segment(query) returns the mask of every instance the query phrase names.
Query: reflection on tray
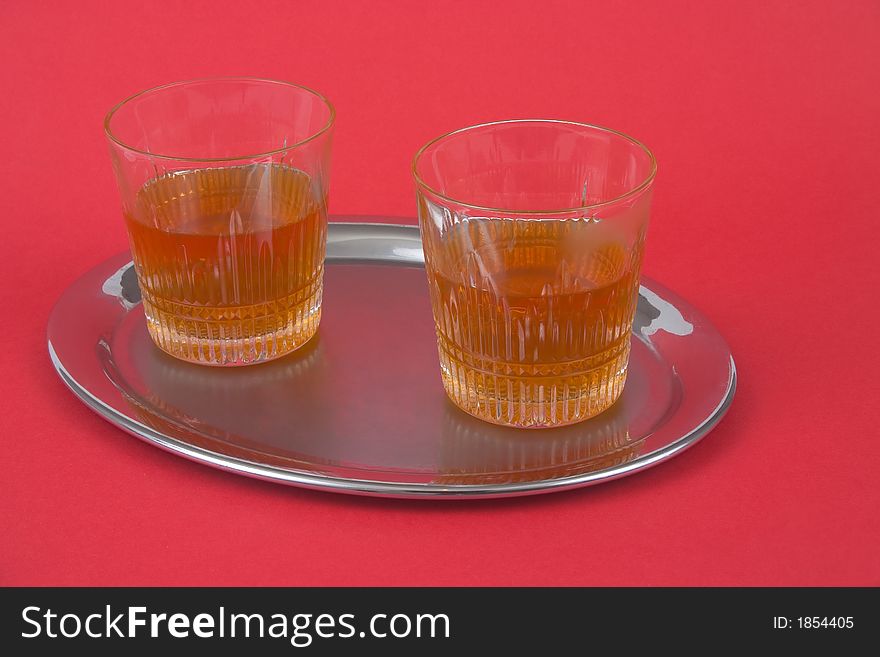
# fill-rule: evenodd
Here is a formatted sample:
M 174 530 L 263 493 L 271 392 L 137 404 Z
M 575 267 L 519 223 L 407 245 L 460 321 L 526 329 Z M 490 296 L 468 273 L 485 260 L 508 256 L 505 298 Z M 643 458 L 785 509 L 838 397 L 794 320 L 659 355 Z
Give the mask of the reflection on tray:
M 136 343 L 144 347 L 122 351 L 120 357 L 135 359 L 117 364 L 106 342 L 97 347 L 105 374 L 131 407 L 133 417 L 156 432 L 225 457 L 301 472 L 371 479 L 381 470 L 383 478 L 445 486 L 493 485 L 557 479 L 603 470 L 635 459 L 644 447 L 644 434 L 631 440 L 629 430 L 633 409 L 626 395 L 606 412 L 593 419 L 566 427 L 542 430 L 516 429 L 493 425 L 467 415 L 450 403 L 439 386 L 426 390 L 425 414 L 412 420 L 412 429 L 398 441 L 388 439 L 381 422 L 352 424 L 345 414 L 353 410 L 338 407 L 337 399 L 346 392 L 340 385 L 340 366 L 351 366 L 321 340 L 320 334 L 295 353 L 276 361 L 244 368 L 217 368 L 185 363 L 161 352 L 142 334 Z M 424 443 L 414 430 L 430 436 Z M 117 366 L 130 374 L 122 377 Z
M 252 440 L 236 432 L 219 429 L 217 422 L 209 422 L 183 410 L 168 400 L 181 399 L 191 408 L 212 407 L 214 421 L 220 416 L 239 423 L 244 420 L 259 426 L 262 420 L 259 407 L 281 401 L 267 398 L 267 391 L 278 390 L 279 394 L 308 393 L 307 387 L 297 383 L 304 381 L 304 376 L 320 359 L 320 338 L 316 336 L 294 354 L 276 361 L 245 368 L 227 368 L 207 367 L 184 362 L 167 355 L 151 345 L 153 352 L 145 361 L 143 394 L 133 390 L 118 373 L 108 346 L 104 342 L 98 344 L 98 352 L 105 374 L 132 408 L 134 416 L 143 424 L 161 433 L 189 444 L 228 456 L 257 461 L 264 464 L 310 471 L 323 471 L 313 455 L 304 460 L 298 452 L 273 446 L 272 452 L 266 452 L 265 443 Z
M 444 419 L 443 455 L 441 469 L 443 473 L 434 483 L 450 485 L 504 484 L 561 478 L 601 470 L 630 461 L 637 457 L 645 442 L 644 437 L 634 442 L 630 440 L 623 402 L 619 402 L 600 415 L 587 421 L 565 427 L 550 429 L 514 429 L 493 425 L 476 419 L 449 404 Z

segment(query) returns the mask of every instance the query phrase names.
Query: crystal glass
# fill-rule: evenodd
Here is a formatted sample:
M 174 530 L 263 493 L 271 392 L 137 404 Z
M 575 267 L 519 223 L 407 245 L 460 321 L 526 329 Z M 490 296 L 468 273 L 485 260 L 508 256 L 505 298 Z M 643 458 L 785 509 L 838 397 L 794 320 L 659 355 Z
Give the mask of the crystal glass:
M 448 396 L 460 409 L 489 422 L 520 427 L 552 427 L 574 423 L 596 415 L 618 400 L 626 380 L 632 322 L 638 298 L 639 279 L 656 164 L 652 153 L 638 141 L 612 130 L 586 124 L 552 120 L 515 120 L 479 125 L 458 130 L 431 141 L 418 152 L 413 163 L 426 268 L 438 342 L 442 380 Z
M 219 78 L 173 83 L 136 94 L 114 107 L 105 118 L 105 128 L 150 336 L 158 347 L 177 358 L 206 365 L 242 365 L 275 359 L 300 347 L 316 333 L 320 320 L 326 232 L 330 153 L 335 110 L 323 96 L 305 87 L 278 81 L 248 78 Z

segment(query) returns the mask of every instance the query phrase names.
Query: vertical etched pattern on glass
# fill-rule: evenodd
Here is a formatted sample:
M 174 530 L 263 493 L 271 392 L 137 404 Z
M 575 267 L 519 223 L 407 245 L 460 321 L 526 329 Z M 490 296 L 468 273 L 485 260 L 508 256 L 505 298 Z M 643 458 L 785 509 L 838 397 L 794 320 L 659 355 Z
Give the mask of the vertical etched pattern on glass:
M 188 361 L 216 365 L 242 364 L 274 359 L 299 347 L 315 335 L 320 319 L 323 264 L 326 239 L 326 200 L 306 172 L 281 164 L 255 164 L 170 172 L 148 181 L 138 193 L 133 209 L 125 215 L 150 335 L 164 351 Z
M 615 240 L 614 232 L 589 219 L 553 220 L 459 217 L 448 213 L 439 231 L 424 230 L 426 261 L 438 343 L 443 384 L 450 398 L 466 412 L 490 422 L 527 427 L 560 426 L 589 418 L 608 408 L 620 396 L 625 382 L 630 345 L 631 325 L 636 306 L 644 232 L 640 233 L 635 245 Z M 435 214 L 423 206 L 423 217 Z

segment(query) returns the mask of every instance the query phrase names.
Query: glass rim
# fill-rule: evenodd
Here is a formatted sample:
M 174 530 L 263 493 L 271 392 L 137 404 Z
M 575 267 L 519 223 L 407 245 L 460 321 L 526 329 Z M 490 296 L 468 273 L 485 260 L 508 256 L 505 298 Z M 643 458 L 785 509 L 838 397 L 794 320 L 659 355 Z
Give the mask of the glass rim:
M 322 94 L 306 86 L 275 79 L 250 76 L 218 76 L 176 81 L 152 87 L 132 94 L 112 107 L 105 116 L 103 124 L 105 134 L 108 139 L 125 150 L 158 159 L 191 162 L 219 162 L 262 158 L 288 152 L 313 140 L 330 130 L 334 123 L 336 112 L 332 103 Z M 312 134 L 294 143 L 266 151 L 250 154 L 237 155 L 228 157 L 213 158 L 185 156 L 177 156 L 147 151 L 131 146 L 115 135 L 111 129 L 110 122 L 119 110 L 140 97 L 167 89 L 200 83 L 237 82 L 251 82 L 272 84 L 295 88 L 307 92 L 323 103 L 329 111 L 328 120 L 322 127 Z
M 445 133 L 431 140 L 419 149 L 412 160 L 411 171 L 417 186 L 437 197 L 460 206 L 480 211 L 527 216 L 547 216 L 576 213 L 616 204 L 647 189 L 654 180 L 657 170 L 656 158 L 650 149 L 640 141 L 620 131 L 594 124 L 558 119 L 529 118 L 492 121 L 468 126 Z M 482 128 L 510 124 L 526 124 L 526 123 L 549 124 L 558 124 L 590 129 L 612 134 L 622 138 L 648 155 L 650 162 L 650 171 L 644 180 L 626 192 L 606 201 L 567 208 L 544 210 L 518 210 L 514 208 L 505 208 L 479 205 L 463 201 L 442 193 L 433 188 L 419 175 L 418 165 L 423 154 L 432 146 L 443 140 L 458 134 Z

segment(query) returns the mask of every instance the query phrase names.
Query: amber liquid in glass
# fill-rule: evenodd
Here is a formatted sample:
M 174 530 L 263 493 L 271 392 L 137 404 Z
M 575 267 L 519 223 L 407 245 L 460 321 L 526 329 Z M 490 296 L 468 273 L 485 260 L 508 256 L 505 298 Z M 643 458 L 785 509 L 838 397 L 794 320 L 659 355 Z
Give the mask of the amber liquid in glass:
M 566 221 L 471 219 L 451 225 L 437 244 L 426 244 L 427 264 L 444 387 L 454 402 L 472 415 L 491 422 L 528 427 L 557 426 L 576 422 L 599 414 L 617 400 L 625 382 L 630 345 L 631 325 L 637 301 L 642 239 L 634 246 L 615 241 L 608 231 L 588 220 Z
M 315 197 L 309 175 L 280 163 L 171 172 L 151 180 L 139 191 L 135 208 L 125 215 L 150 335 L 161 349 L 179 358 L 210 365 L 242 364 L 274 359 L 300 347 L 314 335 L 319 323 L 326 235 L 326 201 Z

